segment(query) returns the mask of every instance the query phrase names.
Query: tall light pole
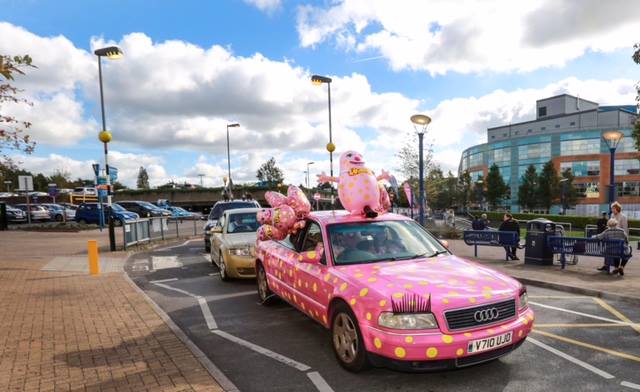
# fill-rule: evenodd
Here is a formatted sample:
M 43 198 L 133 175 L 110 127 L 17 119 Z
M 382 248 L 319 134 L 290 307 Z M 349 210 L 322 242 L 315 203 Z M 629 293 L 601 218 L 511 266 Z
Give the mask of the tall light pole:
M 308 162 L 307 164 L 307 168 L 306 175 L 307 173 L 306 183 L 308 189 L 310 186 L 310 165 L 314 164 L 314 162 Z
M 226 127 L 227 135 L 226 133 L 227 139 L 227 151 L 228 169 L 229 187 L 231 190 L 232 184 L 230 168 L 230 153 L 229 132 L 229 128 L 239 127 L 241 125 L 238 123 L 233 123 L 231 124 L 227 124 Z
M 566 196 L 567 188 L 568 178 L 563 178 L 558 181 L 561 183 L 561 199 L 562 211 L 562 215 L 566 215 Z
M 482 210 L 483 204 L 484 195 L 483 194 L 483 186 L 484 182 L 482 178 L 481 178 L 476 181 L 476 189 L 478 200 L 479 205 L 479 209 Z
M 611 205 L 615 200 L 616 196 L 615 175 L 615 155 L 616 149 L 620 141 L 624 138 L 624 134 L 621 131 L 615 130 L 603 133 L 602 138 L 606 143 L 609 149 L 610 153 L 610 176 L 609 199 L 609 214 L 611 217 Z
M 202 189 L 203 187 L 203 177 L 206 175 L 202 174 L 200 174 L 196 175 L 200 178 L 200 185 Z
M 331 78 L 319 75 L 312 75 L 311 80 L 314 85 L 320 85 L 326 83 L 328 87 L 328 103 L 329 125 L 329 143 L 325 146 L 330 155 L 330 176 L 333 177 L 333 153 L 335 150 L 335 146 L 332 142 L 332 132 L 331 109 L 331 84 L 332 80 Z M 333 186 L 331 186 L 331 203 L 334 204 L 334 193 Z
M 107 192 L 107 206 L 108 204 L 107 214 L 110 248 L 111 252 L 116 250 L 115 241 L 115 236 L 114 223 L 111 214 L 112 200 L 111 181 L 108 162 L 108 144 L 112 139 L 112 134 L 106 128 L 103 87 L 102 74 L 101 58 L 104 57 L 111 60 L 119 59 L 123 57 L 123 53 L 120 48 L 113 46 L 94 50 L 94 53 L 98 58 L 99 83 L 100 91 L 101 112 L 102 124 L 102 129 L 99 135 L 99 140 L 104 144 L 104 157 Z
M 411 122 L 414 124 L 414 128 L 418 134 L 419 140 L 419 222 L 423 227 L 425 222 L 424 211 L 424 199 L 425 195 L 424 184 L 424 173 L 423 150 L 423 137 L 426 130 L 431 121 L 431 118 L 422 114 L 417 114 L 410 117 Z

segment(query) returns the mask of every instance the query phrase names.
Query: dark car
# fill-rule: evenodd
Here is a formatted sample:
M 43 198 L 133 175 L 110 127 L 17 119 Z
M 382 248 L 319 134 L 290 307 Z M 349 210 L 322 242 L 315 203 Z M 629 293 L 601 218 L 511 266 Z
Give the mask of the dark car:
M 81 203 L 76 210 L 75 221 L 81 223 L 98 224 L 100 220 L 100 211 L 104 212 L 104 208 L 100 208 L 99 203 Z M 112 218 L 117 225 L 122 225 L 125 221 L 138 219 L 139 218 L 138 214 L 125 209 L 117 203 L 112 203 Z M 104 215 L 104 222 L 107 223 L 106 214 Z M 106 208 L 106 205 L 102 206 Z
M 171 217 L 172 213 L 165 209 L 159 207 L 151 203 L 144 201 L 118 201 L 118 204 L 127 210 L 133 212 L 137 213 L 139 216 L 144 218 L 149 217 Z
M 10 222 L 26 222 L 27 220 L 26 212 L 18 208 L 8 205 L 6 205 L 7 220 Z
M 207 221 L 203 229 L 204 233 L 204 243 L 206 252 L 210 252 L 210 244 L 211 230 L 217 223 L 224 211 L 231 209 L 246 208 L 260 208 L 260 206 L 255 200 L 246 201 L 235 200 L 231 201 L 222 201 L 216 202 L 212 208 Z

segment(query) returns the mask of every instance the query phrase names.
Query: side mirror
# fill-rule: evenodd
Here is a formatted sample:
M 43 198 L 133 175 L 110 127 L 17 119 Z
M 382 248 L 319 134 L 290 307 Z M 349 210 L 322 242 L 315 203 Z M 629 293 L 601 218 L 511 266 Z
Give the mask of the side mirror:
M 301 263 L 319 264 L 324 254 L 324 249 L 322 244 L 318 244 L 315 250 L 301 252 L 298 259 Z
M 446 248 L 449 249 L 449 245 L 450 246 L 448 241 L 446 240 L 440 240 L 441 244 Z
M 210 229 L 212 233 L 222 233 L 222 227 L 220 226 L 215 226 Z

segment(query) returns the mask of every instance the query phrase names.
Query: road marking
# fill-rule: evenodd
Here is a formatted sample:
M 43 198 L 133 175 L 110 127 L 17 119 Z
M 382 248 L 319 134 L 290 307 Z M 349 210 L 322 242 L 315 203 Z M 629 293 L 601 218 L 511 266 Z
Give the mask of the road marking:
M 175 268 L 183 267 L 183 263 L 178 261 L 177 260 L 177 256 L 151 256 L 151 270 L 157 270 Z
M 260 346 L 237 337 L 221 330 L 217 329 L 210 332 L 213 333 L 223 338 L 233 342 L 276 360 L 284 364 L 304 372 L 311 369 L 309 366 L 282 355 Z
M 211 312 L 206 299 L 202 297 L 197 297 L 197 300 L 199 304 L 206 322 L 207 326 L 210 330 L 213 330 L 218 328 L 217 324 Z
M 594 297 L 584 296 L 580 296 L 574 295 L 570 296 L 556 295 L 529 295 L 528 298 L 531 299 L 579 299 L 592 298 Z
M 243 296 L 252 295 L 257 295 L 257 291 L 253 290 L 254 291 L 247 291 L 235 293 L 218 295 L 209 297 L 206 298 L 210 301 L 214 301 Z
M 307 376 L 312 382 L 315 385 L 319 392 L 335 392 L 320 374 L 319 372 L 315 371 L 313 372 L 306 373 Z
M 210 273 L 207 275 L 211 276 L 220 275 L 220 273 L 218 272 L 214 272 L 216 273 Z
M 632 325 L 630 325 L 636 332 L 640 333 L 640 327 L 636 325 L 633 325 L 634 324 L 631 320 L 612 306 L 603 300 L 599 298 L 593 298 L 595 302 L 602 306 L 602 307 L 621 320 L 628 323 L 631 323 Z
M 179 247 L 183 246 L 191 242 L 196 241 L 196 239 L 190 239 L 192 240 L 187 240 L 181 244 L 169 246 L 167 247 L 156 249 L 156 251 L 163 251 Z
M 179 279 L 177 278 L 168 278 L 170 279 L 166 279 L 150 281 L 150 283 L 154 284 L 168 282 L 172 281 L 176 281 Z
M 622 380 L 621 385 L 632 389 L 640 390 L 640 385 L 633 383 L 625 381 L 623 381 Z
M 535 302 L 530 301 L 529 304 L 531 304 L 545 308 L 556 310 L 583 316 L 613 323 L 620 324 L 627 324 L 622 321 L 603 317 L 598 316 L 566 309 L 548 305 L 542 304 Z
M 621 324 L 607 323 L 592 323 L 572 324 L 552 323 L 544 324 L 536 323 L 535 326 L 537 328 L 590 328 L 613 327 L 617 327 L 617 328 L 621 327 L 636 326 L 640 326 L 640 324 L 626 323 Z
M 198 298 L 200 297 L 196 295 L 181 289 L 177 288 L 161 283 L 154 283 L 155 285 L 166 289 L 169 290 L 175 291 L 185 295 L 189 296 L 193 298 Z
M 606 379 L 610 379 L 615 378 L 613 375 L 595 367 L 574 357 L 567 354 L 543 343 L 533 338 L 529 337 L 525 340 L 531 343 L 571 362 L 588 370 Z
M 625 353 L 612 350 L 602 347 L 579 341 L 561 336 L 547 332 L 534 329 L 532 331 L 532 332 L 556 339 L 564 342 L 574 344 L 583 347 L 588 348 L 622 358 L 638 362 L 640 362 L 640 357 Z

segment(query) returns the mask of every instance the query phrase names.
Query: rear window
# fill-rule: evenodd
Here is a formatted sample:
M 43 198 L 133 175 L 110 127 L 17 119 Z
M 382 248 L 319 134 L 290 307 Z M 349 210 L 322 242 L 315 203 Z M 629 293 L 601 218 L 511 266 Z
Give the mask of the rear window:
M 257 206 L 255 202 L 230 202 L 226 203 L 219 203 L 215 205 L 210 214 L 209 217 L 210 220 L 218 220 L 223 213 L 227 210 L 231 209 L 244 208 L 256 208 Z

